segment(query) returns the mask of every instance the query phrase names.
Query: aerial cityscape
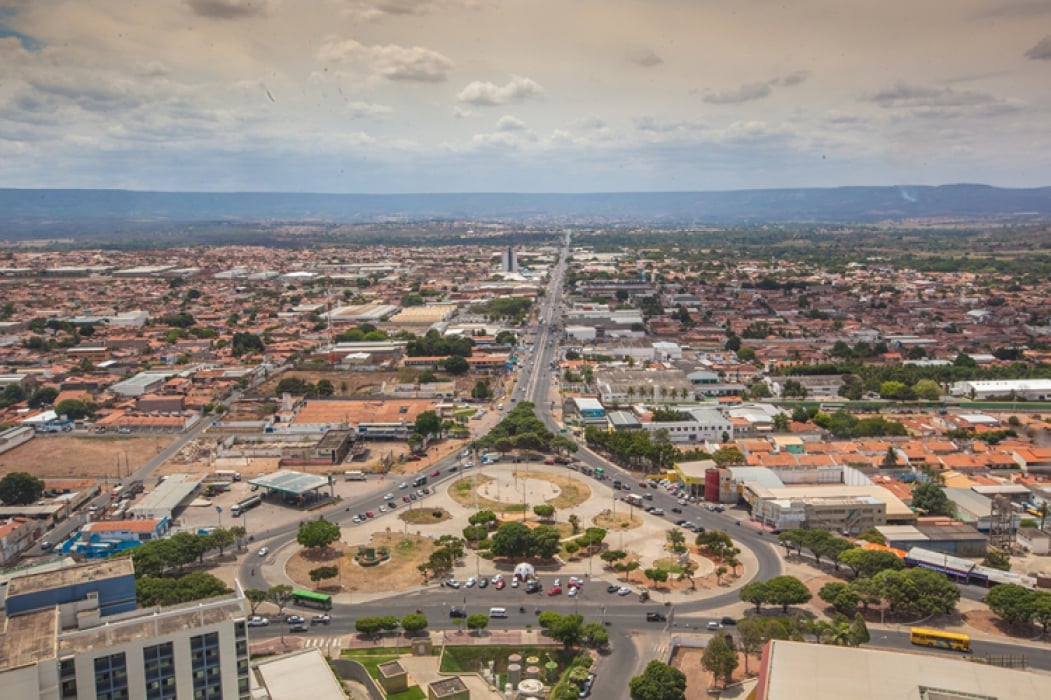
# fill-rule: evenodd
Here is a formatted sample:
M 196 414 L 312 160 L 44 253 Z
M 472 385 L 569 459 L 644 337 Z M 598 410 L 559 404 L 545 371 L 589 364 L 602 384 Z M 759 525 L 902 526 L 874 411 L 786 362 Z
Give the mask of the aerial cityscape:
M 187 0 L 147 3 L 0 0 L 0 694 L 5 699 L 488 700 L 596 698 L 600 700 L 1046 698 L 1051 671 L 1051 320 L 1051 6 L 1024 0 L 838 7 L 824 3 L 441 0 Z

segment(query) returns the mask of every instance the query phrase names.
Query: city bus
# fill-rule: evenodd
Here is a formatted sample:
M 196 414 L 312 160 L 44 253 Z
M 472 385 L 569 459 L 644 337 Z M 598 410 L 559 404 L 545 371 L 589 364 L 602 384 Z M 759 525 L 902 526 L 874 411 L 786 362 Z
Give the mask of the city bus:
M 294 590 L 292 593 L 292 604 L 297 606 L 314 608 L 327 611 L 332 609 L 332 596 L 330 595 L 303 590 Z
M 605 472 L 604 468 L 600 467 L 595 467 L 594 469 L 595 477 L 599 480 L 603 480 L 605 477 Z
M 910 642 L 915 645 L 967 652 L 971 651 L 971 638 L 967 635 L 922 628 L 910 628 Z

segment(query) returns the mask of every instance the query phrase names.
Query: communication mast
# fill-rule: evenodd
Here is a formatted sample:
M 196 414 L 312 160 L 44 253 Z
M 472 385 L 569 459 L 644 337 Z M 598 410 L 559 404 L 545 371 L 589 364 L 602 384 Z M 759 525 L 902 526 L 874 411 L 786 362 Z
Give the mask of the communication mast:
M 989 545 L 1009 552 L 1014 538 L 1014 516 L 1010 501 L 1006 495 L 1001 494 L 995 496 L 992 501 L 990 522 Z

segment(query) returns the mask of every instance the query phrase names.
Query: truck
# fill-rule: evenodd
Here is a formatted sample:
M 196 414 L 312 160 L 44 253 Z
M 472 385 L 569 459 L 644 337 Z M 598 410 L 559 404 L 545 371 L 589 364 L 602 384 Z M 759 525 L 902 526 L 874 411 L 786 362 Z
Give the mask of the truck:
M 632 494 L 630 493 L 623 496 L 622 500 L 630 505 L 634 506 L 639 507 L 643 504 L 643 498 L 637 494 Z
M 361 471 L 345 471 L 344 473 L 345 481 L 363 481 L 367 480 L 366 474 Z
M 500 461 L 502 454 L 498 452 L 493 452 L 491 453 L 486 453 L 481 456 L 481 462 L 484 464 L 494 463 Z
M 261 504 L 262 500 L 260 495 L 257 494 L 249 497 L 235 504 L 231 508 L 231 515 L 236 517 L 249 510 Z
M 241 481 L 242 477 L 239 472 L 232 470 L 216 470 L 214 473 L 215 478 L 220 479 L 234 481 Z
M 411 485 L 414 487 L 419 487 L 427 484 L 428 477 L 424 475 L 420 475 L 422 476 L 418 476 L 413 480 Z

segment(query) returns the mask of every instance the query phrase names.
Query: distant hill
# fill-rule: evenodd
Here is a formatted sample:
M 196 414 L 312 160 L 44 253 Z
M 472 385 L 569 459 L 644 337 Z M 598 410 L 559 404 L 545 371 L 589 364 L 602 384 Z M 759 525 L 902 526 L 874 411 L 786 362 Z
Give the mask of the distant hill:
M 749 224 L 783 222 L 866 223 L 912 219 L 989 220 L 1051 220 L 1051 188 L 1009 189 L 970 184 L 939 186 L 909 186 L 778 189 L 701 192 L 565 194 L 410 194 L 388 195 L 265 193 L 190 193 L 89 190 L 0 189 L 0 239 L 75 234 L 79 230 L 141 231 L 195 222 L 249 222 L 302 221 L 356 223 L 463 220 L 553 224 L 577 222 L 671 225 L 706 224 Z

